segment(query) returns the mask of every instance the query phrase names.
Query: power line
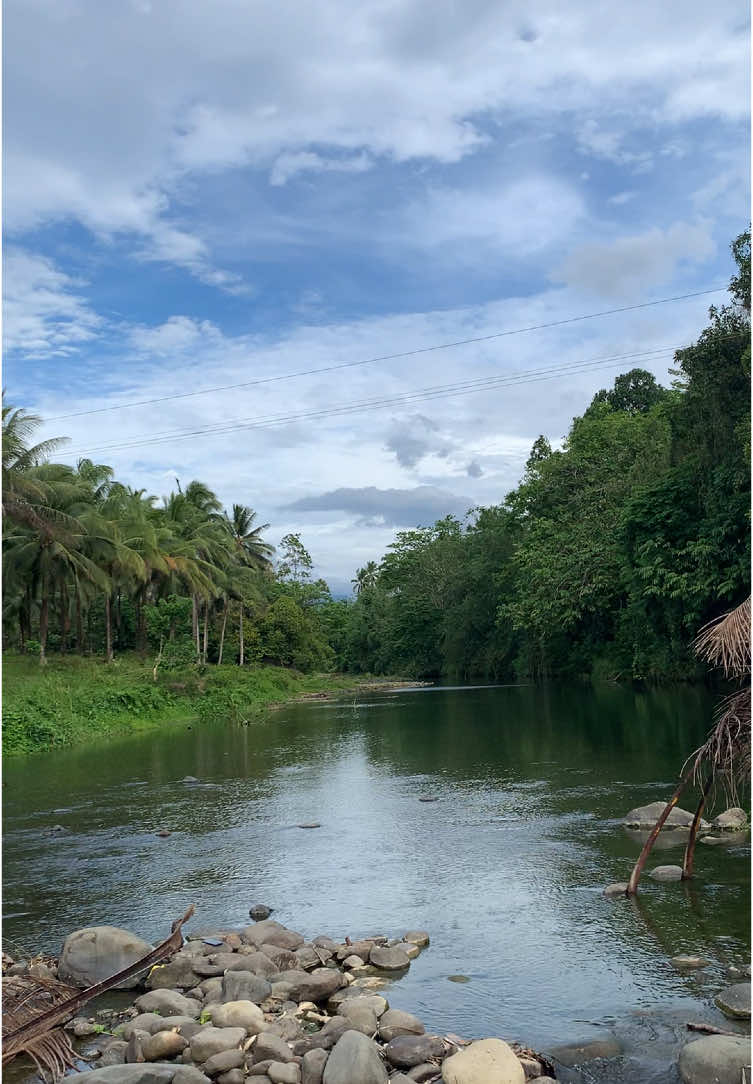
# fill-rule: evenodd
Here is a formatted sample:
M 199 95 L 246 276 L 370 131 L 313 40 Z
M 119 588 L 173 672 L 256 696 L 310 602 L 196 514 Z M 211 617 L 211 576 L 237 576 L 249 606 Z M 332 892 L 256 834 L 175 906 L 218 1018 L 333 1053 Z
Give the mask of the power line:
M 343 415 L 409 403 L 472 393 L 493 388 L 536 382 L 565 375 L 576 375 L 602 368 L 618 367 L 630 359 L 659 360 L 663 357 L 671 357 L 676 348 L 665 346 L 643 351 L 613 355 L 533 370 L 523 373 L 495 376 L 450 384 L 432 386 L 396 396 L 367 399 L 318 410 L 241 419 L 191 430 L 181 430 L 97 446 L 87 450 L 77 449 L 65 454 L 65 458 L 87 455 L 97 452 L 109 452 L 169 443 L 180 440 L 218 435 L 240 431 L 267 428 L 299 421 Z
M 265 377 L 239 383 L 212 387 L 189 392 L 178 393 L 154 398 L 48 417 L 47 421 L 56 421 L 155 404 L 175 400 L 201 396 L 227 390 L 233 390 L 352 368 L 419 355 L 431 352 L 453 348 L 565 325 L 676 302 L 725 291 L 727 286 L 697 291 L 685 294 L 563 319 L 456 341 L 348 362 Z

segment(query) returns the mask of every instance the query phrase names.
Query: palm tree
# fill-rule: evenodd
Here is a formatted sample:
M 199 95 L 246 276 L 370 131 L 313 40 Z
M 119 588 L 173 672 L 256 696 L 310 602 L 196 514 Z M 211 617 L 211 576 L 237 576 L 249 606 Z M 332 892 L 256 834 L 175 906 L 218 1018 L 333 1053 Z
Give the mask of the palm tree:
M 50 454 L 66 442 L 67 438 L 53 438 L 31 445 L 29 441 L 35 431 L 42 423 L 42 419 L 36 415 L 3 403 L 2 411 L 2 513 L 18 523 L 23 523 L 36 528 L 55 521 L 59 518 L 54 509 L 49 509 L 46 503 L 48 493 L 43 481 L 33 475 L 33 469 L 45 461 Z
M 261 538 L 261 533 L 269 528 L 269 524 L 254 526 L 256 514 L 250 507 L 233 503 L 232 516 L 224 515 L 225 527 L 231 540 L 236 561 L 241 568 L 254 569 L 260 572 L 269 572 L 273 568 L 271 559 L 275 548 Z M 244 630 L 243 625 L 245 593 L 241 590 L 235 594 L 240 599 L 239 616 L 239 665 L 244 666 Z M 219 657 L 219 663 L 222 659 L 222 649 L 229 604 L 226 592 Z M 238 586 L 242 587 L 242 578 Z
M 351 580 L 354 591 L 358 596 L 362 591 L 375 587 L 377 580 L 379 570 L 376 561 L 370 560 L 366 566 L 357 570 L 356 577 Z

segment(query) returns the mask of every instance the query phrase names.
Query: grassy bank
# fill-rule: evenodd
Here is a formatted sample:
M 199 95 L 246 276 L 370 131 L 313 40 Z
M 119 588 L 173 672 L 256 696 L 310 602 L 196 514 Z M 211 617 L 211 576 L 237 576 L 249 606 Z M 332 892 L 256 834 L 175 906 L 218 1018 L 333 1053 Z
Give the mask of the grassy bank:
M 14 756 L 165 726 L 178 726 L 184 722 L 217 718 L 244 719 L 260 715 L 268 706 L 311 694 L 343 691 L 368 682 L 350 675 L 301 673 L 276 667 L 243 668 L 235 666 L 208 667 L 202 672 L 190 667 L 159 674 L 157 682 L 153 680 L 152 663 L 131 655 L 118 658 L 109 666 L 98 660 L 71 656 L 51 659 L 46 668 L 40 668 L 37 659 L 7 654 L 3 656 L 3 755 Z

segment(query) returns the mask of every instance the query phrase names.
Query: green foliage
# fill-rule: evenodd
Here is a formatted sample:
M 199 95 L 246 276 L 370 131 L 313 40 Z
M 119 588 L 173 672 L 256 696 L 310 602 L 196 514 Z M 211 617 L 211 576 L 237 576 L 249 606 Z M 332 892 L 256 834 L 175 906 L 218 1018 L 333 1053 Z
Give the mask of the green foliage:
M 663 389 L 651 374 L 638 368 L 617 377 L 612 388 L 599 391 L 556 452 L 542 435 L 534 443 L 521 484 L 499 507 L 483 509 L 465 526 L 448 518 L 427 529 L 401 532 L 379 565 L 369 564 L 357 574 L 343 657 L 353 670 L 509 680 L 553 677 L 630 678 L 653 681 L 691 678 L 699 671 L 688 646 L 697 628 L 750 592 L 750 388 L 750 234 L 746 233 L 731 246 L 739 269 L 731 284 L 733 304 L 710 311 L 710 321 L 695 344 L 677 352 L 674 389 Z

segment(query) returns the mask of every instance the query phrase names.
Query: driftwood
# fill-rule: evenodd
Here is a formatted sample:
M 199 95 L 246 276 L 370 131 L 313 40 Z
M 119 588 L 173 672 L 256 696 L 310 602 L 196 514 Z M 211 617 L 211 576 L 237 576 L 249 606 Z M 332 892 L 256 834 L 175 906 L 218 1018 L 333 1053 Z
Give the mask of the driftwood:
M 714 782 L 719 780 L 731 801 L 736 801 L 737 786 L 749 780 L 751 768 L 751 692 L 750 683 L 751 661 L 751 601 L 750 597 L 734 610 L 705 626 L 693 642 L 695 654 L 723 670 L 726 677 L 748 682 L 722 701 L 716 713 L 715 722 L 704 744 L 686 761 L 677 787 L 653 829 L 634 866 L 628 883 L 627 894 L 634 895 L 650 852 L 665 821 L 690 781 L 697 783 L 707 773 L 693 822 L 683 864 L 683 879 L 691 879 L 693 871 L 693 856 L 701 815 Z
M 178 951 L 183 941 L 181 928 L 195 912 L 192 905 L 181 918 L 172 923 L 170 936 L 134 963 L 115 974 L 86 989 L 78 991 L 56 980 L 27 977 L 21 982 L 6 980 L 3 1000 L 2 1027 L 2 1065 L 25 1053 L 32 1057 L 41 1075 L 45 1069 L 56 1080 L 75 1064 L 75 1055 L 69 1039 L 61 1027 L 86 1003 Z
M 686 1026 L 688 1030 L 715 1035 L 719 1035 L 741 1037 L 739 1032 L 734 1032 L 718 1028 L 709 1024 L 701 1023 L 687 1022 Z

